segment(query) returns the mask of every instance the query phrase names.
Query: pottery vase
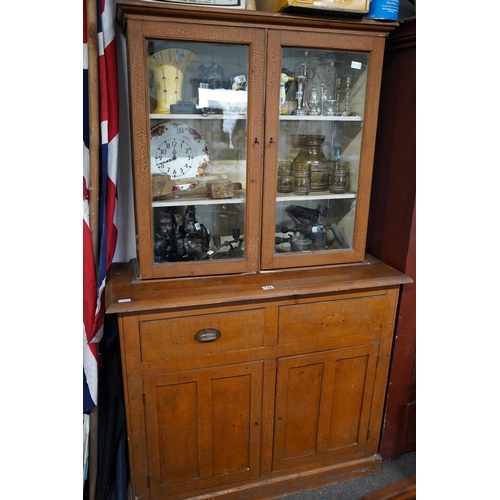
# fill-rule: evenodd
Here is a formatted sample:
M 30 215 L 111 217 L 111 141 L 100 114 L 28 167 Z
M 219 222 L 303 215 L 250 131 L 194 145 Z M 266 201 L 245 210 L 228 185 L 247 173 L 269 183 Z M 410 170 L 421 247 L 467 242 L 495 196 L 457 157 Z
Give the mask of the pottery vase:
M 181 49 L 165 49 L 154 54 L 148 57 L 147 62 L 147 67 L 151 72 L 154 80 L 156 91 L 156 107 L 153 113 L 158 114 L 170 114 L 170 105 L 175 104 L 182 99 L 182 86 L 185 73 L 191 64 L 198 63 L 197 55 L 187 50 Z

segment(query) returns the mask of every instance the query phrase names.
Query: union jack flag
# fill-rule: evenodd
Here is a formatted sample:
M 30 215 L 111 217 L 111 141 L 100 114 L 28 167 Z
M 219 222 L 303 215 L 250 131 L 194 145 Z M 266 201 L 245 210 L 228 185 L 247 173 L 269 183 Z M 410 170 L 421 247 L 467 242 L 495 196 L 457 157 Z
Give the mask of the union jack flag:
M 105 311 L 104 298 L 106 275 L 114 255 L 117 239 L 117 227 L 115 210 L 117 193 L 116 188 L 118 145 L 118 112 L 119 106 L 118 91 L 117 54 L 114 21 L 116 9 L 115 0 L 97 0 L 98 58 L 100 142 L 99 149 L 100 170 L 99 195 L 99 225 L 98 229 L 99 244 L 98 255 L 94 256 L 90 226 L 89 183 L 89 102 L 88 67 L 87 20 L 87 1 L 83 0 L 84 27 L 83 36 L 84 45 L 83 88 L 84 92 L 83 163 L 83 327 L 83 412 L 88 412 L 97 405 L 99 353 L 98 346 L 103 335 L 104 315 Z

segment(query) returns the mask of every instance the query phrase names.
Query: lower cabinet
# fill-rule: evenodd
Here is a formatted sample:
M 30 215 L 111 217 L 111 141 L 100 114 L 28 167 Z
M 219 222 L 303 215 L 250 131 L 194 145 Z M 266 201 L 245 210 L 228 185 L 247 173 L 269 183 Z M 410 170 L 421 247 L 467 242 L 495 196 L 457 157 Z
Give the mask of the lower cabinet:
M 213 283 L 205 301 L 181 295 L 181 284 L 143 283 L 128 279 L 126 268 L 117 267 L 108 285 L 108 311 L 118 313 L 125 389 L 131 475 L 132 498 L 169 499 L 223 499 L 270 498 L 289 494 L 379 472 L 382 458 L 377 454 L 399 288 L 407 278 L 390 268 L 384 276 L 366 280 L 361 288 L 340 277 L 317 289 L 281 273 L 270 297 L 259 294 L 252 298 L 252 279 L 227 278 L 225 292 L 219 283 Z

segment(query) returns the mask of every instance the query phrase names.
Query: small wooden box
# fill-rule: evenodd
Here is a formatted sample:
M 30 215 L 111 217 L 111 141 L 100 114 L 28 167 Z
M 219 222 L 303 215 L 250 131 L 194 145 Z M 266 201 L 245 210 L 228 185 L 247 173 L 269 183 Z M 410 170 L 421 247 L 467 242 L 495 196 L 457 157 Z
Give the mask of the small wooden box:
M 370 0 L 256 0 L 257 10 L 272 12 L 285 11 L 291 10 L 298 11 L 302 8 L 305 9 L 313 9 L 326 10 L 341 13 L 349 13 L 364 16 L 369 12 Z

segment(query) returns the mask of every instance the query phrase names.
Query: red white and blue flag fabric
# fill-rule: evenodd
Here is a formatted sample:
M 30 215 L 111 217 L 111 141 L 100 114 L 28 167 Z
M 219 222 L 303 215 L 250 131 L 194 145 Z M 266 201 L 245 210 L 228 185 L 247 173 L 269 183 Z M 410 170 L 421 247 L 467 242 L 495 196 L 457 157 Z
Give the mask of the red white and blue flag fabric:
M 84 94 L 83 159 L 83 326 L 83 410 L 85 414 L 97 405 L 99 354 L 98 346 L 103 335 L 104 317 L 104 293 L 107 272 L 112 261 L 117 242 L 116 203 L 117 158 L 118 154 L 118 111 L 119 107 L 118 92 L 117 53 L 115 31 L 115 0 L 97 0 L 98 56 L 98 66 L 99 96 L 89 96 L 87 25 L 87 0 L 83 0 L 83 12 L 84 26 L 83 35 L 84 47 L 83 86 Z M 98 255 L 94 255 L 90 226 L 89 183 L 90 178 L 89 165 L 89 99 L 99 99 L 100 142 L 99 147 L 99 227 L 94 229 L 98 231 Z

